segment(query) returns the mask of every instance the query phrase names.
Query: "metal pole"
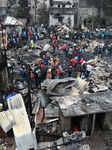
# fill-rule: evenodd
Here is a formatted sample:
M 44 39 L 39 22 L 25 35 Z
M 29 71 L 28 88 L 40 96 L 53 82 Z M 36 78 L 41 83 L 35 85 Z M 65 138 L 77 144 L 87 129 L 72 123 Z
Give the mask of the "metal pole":
M 28 63 L 26 66 L 27 73 L 28 85 L 28 115 L 31 122 L 32 109 L 31 102 L 31 94 L 30 93 L 31 89 L 30 76 L 30 65 Z
M 35 23 L 36 21 L 36 4 L 37 0 L 35 0 Z
M 95 126 L 96 114 L 93 114 L 92 126 L 91 133 L 90 137 L 92 137 L 92 134 L 93 136 Z

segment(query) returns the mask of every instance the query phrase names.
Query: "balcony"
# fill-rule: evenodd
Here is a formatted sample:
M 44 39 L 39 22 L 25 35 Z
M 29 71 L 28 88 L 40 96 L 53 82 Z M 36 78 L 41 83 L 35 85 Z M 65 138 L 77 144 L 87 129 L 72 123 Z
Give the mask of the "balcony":
M 76 10 L 75 8 L 68 8 L 64 7 L 60 8 L 56 7 L 50 7 L 49 10 L 49 14 L 53 14 L 51 15 L 58 13 L 61 15 L 74 15 Z

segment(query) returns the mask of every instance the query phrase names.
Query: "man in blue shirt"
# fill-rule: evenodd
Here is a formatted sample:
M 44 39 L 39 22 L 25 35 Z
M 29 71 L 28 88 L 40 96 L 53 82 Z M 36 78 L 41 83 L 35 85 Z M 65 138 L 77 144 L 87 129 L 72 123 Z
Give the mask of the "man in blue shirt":
M 48 65 L 49 61 L 49 58 L 44 55 L 43 57 L 44 65 Z

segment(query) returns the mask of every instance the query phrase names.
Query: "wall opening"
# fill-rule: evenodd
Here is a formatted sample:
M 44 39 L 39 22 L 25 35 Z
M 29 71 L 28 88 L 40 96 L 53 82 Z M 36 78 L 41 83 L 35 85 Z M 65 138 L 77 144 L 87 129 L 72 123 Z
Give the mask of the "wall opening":
M 93 114 L 90 115 L 88 115 L 76 117 L 72 117 L 71 120 L 71 131 L 78 131 L 76 130 L 80 131 L 84 131 L 87 133 L 85 134 L 90 136 L 91 134 L 93 122 Z M 96 119 L 94 123 L 95 126 L 94 131 L 95 132 L 97 132 L 95 133 L 103 131 L 103 127 L 105 115 L 105 113 L 98 113 L 100 114 L 96 114 Z

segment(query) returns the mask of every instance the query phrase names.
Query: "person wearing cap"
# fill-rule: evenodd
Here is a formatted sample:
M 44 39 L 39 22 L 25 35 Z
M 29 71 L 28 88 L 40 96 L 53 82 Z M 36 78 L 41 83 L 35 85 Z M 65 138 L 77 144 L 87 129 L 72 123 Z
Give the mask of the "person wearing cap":
M 39 60 L 38 62 L 37 60 L 35 63 L 35 66 L 39 66 L 40 64 Z
M 27 81 L 27 76 L 26 67 L 24 66 L 22 66 L 19 70 L 23 79 L 23 81 Z

